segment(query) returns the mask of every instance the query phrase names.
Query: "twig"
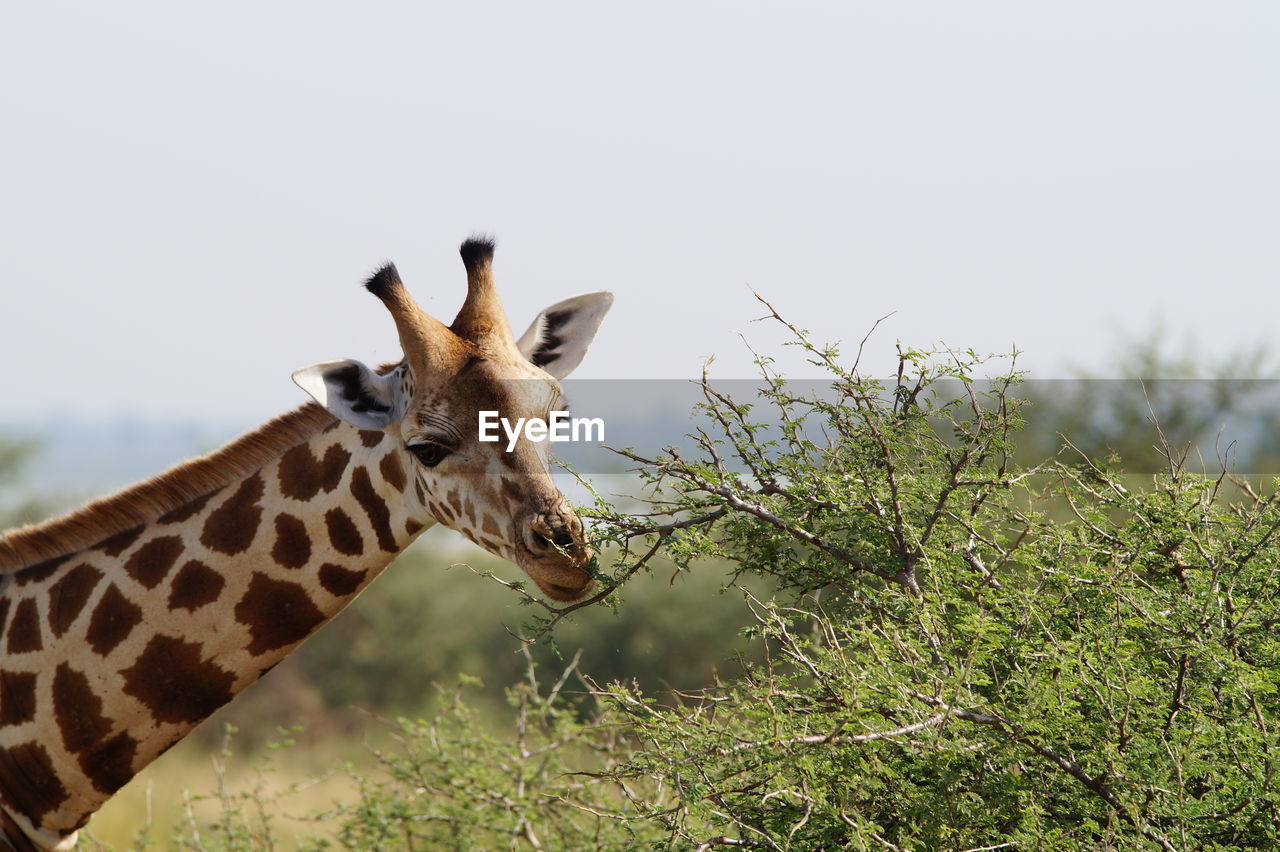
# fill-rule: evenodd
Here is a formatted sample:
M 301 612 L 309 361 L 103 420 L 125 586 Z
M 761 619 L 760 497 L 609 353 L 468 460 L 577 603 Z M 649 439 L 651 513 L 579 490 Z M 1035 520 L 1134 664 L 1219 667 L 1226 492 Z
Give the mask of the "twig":
M 718 750 L 719 754 L 724 755 L 766 747 L 794 745 L 852 745 L 899 736 L 934 726 L 944 721 L 951 714 L 944 711 L 935 714 L 921 721 L 890 730 L 854 735 L 841 734 L 834 732 L 830 734 L 790 737 L 777 740 L 744 742 L 737 744 L 731 748 Z

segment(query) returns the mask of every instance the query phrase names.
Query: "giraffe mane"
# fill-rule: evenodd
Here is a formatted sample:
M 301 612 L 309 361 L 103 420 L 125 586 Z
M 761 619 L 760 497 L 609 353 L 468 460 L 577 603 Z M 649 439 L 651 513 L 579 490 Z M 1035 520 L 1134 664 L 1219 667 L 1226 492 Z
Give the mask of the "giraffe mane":
M 0 534 L 0 576 L 91 547 L 113 535 L 150 522 L 160 516 L 230 484 L 264 467 L 268 462 L 339 421 L 318 404 L 310 403 L 276 418 L 207 455 L 181 463 L 163 473 L 53 519 Z

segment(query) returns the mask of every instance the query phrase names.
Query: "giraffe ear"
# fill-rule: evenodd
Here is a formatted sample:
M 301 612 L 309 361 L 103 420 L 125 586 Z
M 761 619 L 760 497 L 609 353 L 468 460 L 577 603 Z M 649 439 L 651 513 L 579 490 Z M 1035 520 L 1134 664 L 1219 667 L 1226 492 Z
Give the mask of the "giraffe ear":
M 292 373 L 293 381 L 330 412 L 344 421 L 361 429 L 377 430 L 386 428 L 403 409 L 399 380 L 392 375 L 384 376 L 378 375 L 361 362 L 352 360 L 341 360 L 315 364 Z
M 530 361 L 557 379 L 563 378 L 579 365 L 595 335 L 604 316 L 613 303 L 612 292 L 603 291 L 577 296 L 557 303 L 541 312 L 517 342 L 518 349 Z

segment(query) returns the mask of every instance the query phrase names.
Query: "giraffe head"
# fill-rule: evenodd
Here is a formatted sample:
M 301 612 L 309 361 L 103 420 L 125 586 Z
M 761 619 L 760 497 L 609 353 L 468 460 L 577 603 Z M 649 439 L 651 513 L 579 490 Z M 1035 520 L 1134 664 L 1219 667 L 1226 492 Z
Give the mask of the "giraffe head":
M 334 415 L 361 429 L 386 431 L 402 448 L 417 485 L 403 490 L 411 514 L 458 530 L 482 547 L 519 565 L 550 598 L 566 601 L 584 597 L 593 585 L 585 567 L 589 557 L 581 521 L 550 477 L 547 444 L 519 437 L 512 448 L 507 440 L 480 441 L 479 412 L 494 411 L 511 422 L 521 417 L 547 419 L 549 412 L 565 408 L 559 381 L 580 363 L 614 297 L 608 291 L 577 296 L 546 308 L 518 340 L 512 333 L 492 279 L 493 241 L 471 238 L 460 248 L 468 279 L 468 295 L 453 324 L 447 327 L 417 307 L 391 264 L 378 271 L 365 286 L 389 308 L 398 332 L 405 359 L 390 370 L 375 371 L 355 360 L 326 362 L 299 370 L 293 379 Z

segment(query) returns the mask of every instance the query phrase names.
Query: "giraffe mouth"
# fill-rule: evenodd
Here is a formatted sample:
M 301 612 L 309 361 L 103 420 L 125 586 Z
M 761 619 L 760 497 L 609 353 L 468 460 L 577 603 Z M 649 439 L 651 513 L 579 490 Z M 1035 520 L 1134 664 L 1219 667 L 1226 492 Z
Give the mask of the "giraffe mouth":
M 546 595 L 558 601 L 565 602 L 576 601 L 586 596 L 594 587 L 594 581 L 588 578 L 581 586 L 571 586 L 555 583 L 537 583 Z
M 521 560 L 521 566 L 527 575 L 531 578 L 546 597 L 558 602 L 574 602 L 586 597 L 594 589 L 595 581 L 581 566 L 587 559 L 569 559 L 565 558 L 549 559 L 544 558 Z
M 581 523 L 571 510 L 562 509 L 537 515 L 522 525 L 524 533 L 518 543 L 516 561 L 548 598 L 560 602 L 572 602 L 582 599 L 590 593 L 594 586 L 594 580 L 586 567 L 590 560 L 590 553 L 582 533 Z
M 577 554 L 571 557 L 558 554 L 551 559 L 544 556 L 540 558 L 526 553 L 517 563 L 535 583 L 545 596 L 558 602 L 573 602 L 585 597 L 594 589 L 595 581 L 583 567 L 588 560 Z

